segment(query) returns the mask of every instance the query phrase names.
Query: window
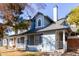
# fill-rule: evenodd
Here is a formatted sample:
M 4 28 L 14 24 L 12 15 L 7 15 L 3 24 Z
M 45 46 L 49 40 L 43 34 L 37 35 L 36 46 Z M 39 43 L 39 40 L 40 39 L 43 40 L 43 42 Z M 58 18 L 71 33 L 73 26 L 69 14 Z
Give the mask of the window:
M 21 43 L 24 43 L 24 37 L 21 37 L 20 39 Z
M 24 37 L 20 37 L 22 38 L 18 38 L 18 43 L 19 43 L 23 44 L 24 42 Z
M 28 37 L 27 44 L 30 45 L 34 45 L 34 35 L 28 35 Z
M 42 43 L 42 40 L 41 35 L 34 35 L 36 36 L 32 35 L 30 35 L 28 36 L 27 45 L 38 45 Z
M 42 40 L 41 35 L 36 35 L 34 40 L 34 44 L 37 45 L 41 44 L 42 42 Z
M 41 26 L 41 20 L 39 18 L 38 22 L 38 26 Z

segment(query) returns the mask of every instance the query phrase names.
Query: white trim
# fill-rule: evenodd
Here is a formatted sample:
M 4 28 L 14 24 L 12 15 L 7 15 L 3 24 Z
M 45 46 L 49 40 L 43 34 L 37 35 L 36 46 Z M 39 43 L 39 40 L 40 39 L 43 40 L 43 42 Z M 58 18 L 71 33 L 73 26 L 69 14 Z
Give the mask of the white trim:
M 58 39 L 59 41 L 58 37 L 59 31 L 56 31 L 55 34 L 55 40 L 56 38 L 55 43 L 55 49 L 57 50 L 59 47 Z
M 40 28 L 44 26 L 44 16 L 40 15 L 40 17 L 36 18 L 35 28 Z M 41 21 L 41 26 L 38 26 L 38 22 L 39 18 Z M 41 18 L 41 16 L 42 16 L 42 17 Z
M 25 40 L 24 45 L 26 46 L 24 46 L 26 51 L 27 47 L 27 36 L 25 36 Z
M 36 21 L 36 28 L 38 28 L 42 27 L 43 23 L 42 25 L 42 21 L 39 17 Z M 41 23 L 41 26 L 38 26 L 38 22 L 40 19 Z
M 67 50 L 67 44 L 65 40 L 65 31 L 63 29 L 63 49 L 66 50 Z

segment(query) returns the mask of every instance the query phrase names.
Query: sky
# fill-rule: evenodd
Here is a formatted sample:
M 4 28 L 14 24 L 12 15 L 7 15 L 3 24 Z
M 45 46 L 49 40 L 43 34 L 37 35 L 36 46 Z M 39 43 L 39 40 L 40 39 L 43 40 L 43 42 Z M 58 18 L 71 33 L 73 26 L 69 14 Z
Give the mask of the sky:
M 76 7 L 79 6 L 79 3 L 56 3 L 57 6 L 58 4 L 58 19 L 60 19 L 66 17 L 66 14 L 67 16 L 69 12 Z M 49 3 L 45 4 L 48 5 L 44 8 L 46 9 L 36 10 L 36 12 L 40 11 L 41 12 L 45 15 L 47 15 L 51 18 L 53 18 L 53 8 L 55 4 L 53 3 Z M 23 17 L 26 18 L 26 12 L 25 10 Z M 34 14 L 35 13 L 32 14 L 28 13 L 33 16 Z M 35 5 L 34 8 L 36 8 Z
M 66 14 L 67 16 L 69 12 L 76 7 L 79 6 L 79 3 L 59 3 L 57 4 L 58 6 L 58 19 L 60 19 L 66 17 Z M 52 4 L 47 4 L 46 10 L 44 10 L 45 14 L 46 14 L 50 17 L 53 18 L 52 14 L 53 16 L 53 6 L 56 4 L 50 3 Z
M 58 14 L 59 18 L 58 16 L 59 19 L 62 18 L 66 17 L 67 14 L 68 16 L 68 12 L 69 14 L 72 10 L 73 9 L 77 7 L 78 5 L 79 7 L 79 3 L 63 3 L 61 4 L 57 4 L 58 6 Z

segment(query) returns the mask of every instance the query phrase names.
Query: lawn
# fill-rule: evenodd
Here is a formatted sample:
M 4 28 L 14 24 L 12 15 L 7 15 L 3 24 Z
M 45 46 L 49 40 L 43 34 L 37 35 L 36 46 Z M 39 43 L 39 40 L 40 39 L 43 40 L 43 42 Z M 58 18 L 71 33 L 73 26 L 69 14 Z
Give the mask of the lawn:
M 0 48 L 0 55 L 3 56 L 41 56 L 47 54 L 44 52 L 34 52 L 24 51 L 16 49 L 8 49 L 1 47 Z
M 18 49 L 7 49 L 3 47 L 0 47 L 0 55 L 3 56 L 58 56 L 63 55 L 61 54 L 66 55 L 68 53 L 63 54 L 63 49 L 62 51 L 61 49 L 60 52 L 58 49 L 59 53 L 57 51 L 49 53 L 47 52 L 35 52 L 29 51 L 25 51 Z

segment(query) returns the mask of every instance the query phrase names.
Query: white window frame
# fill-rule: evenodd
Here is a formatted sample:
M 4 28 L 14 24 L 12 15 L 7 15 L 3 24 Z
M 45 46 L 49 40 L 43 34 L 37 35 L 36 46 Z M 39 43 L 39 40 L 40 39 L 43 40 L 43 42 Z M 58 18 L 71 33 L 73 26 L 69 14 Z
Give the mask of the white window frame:
M 36 18 L 36 28 L 40 28 L 43 27 L 43 23 L 41 19 L 42 18 L 38 18 L 37 20 Z M 38 22 L 40 19 L 41 23 L 41 26 L 38 26 Z
M 36 19 L 35 28 L 40 28 L 44 26 L 44 17 L 40 17 Z M 38 26 L 38 22 L 40 18 L 41 22 L 41 26 Z

